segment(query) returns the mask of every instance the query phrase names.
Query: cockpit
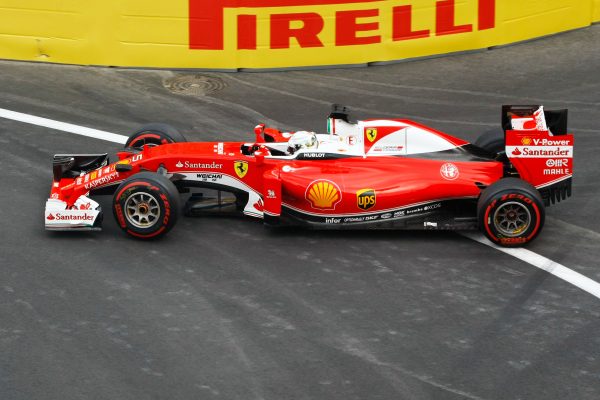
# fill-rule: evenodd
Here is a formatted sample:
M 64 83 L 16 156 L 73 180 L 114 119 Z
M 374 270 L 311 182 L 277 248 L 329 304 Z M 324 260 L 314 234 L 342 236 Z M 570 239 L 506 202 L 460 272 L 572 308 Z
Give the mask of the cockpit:
M 407 120 L 391 119 L 383 119 L 352 121 L 345 106 L 333 105 L 333 109 L 327 120 L 327 134 L 319 134 L 310 131 L 284 132 L 271 128 L 266 128 L 264 124 L 259 125 L 255 128 L 256 140 L 255 144 L 246 144 L 241 148 L 244 154 L 251 155 L 258 151 L 266 157 L 297 159 L 320 159 L 335 158 L 347 156 L 358 156 L 369 157 L 406 155 L 428 153 L 450 150 L 467 143 L 443 133 Z

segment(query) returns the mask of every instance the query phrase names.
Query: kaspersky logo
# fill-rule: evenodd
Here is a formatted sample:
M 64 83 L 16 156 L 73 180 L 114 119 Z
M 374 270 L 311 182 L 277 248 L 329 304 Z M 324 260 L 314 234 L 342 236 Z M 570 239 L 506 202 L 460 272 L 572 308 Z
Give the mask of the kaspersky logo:
M 268 21 L 269 48 L 274 49 L 289 48 L 292 42 L 302 48 L 336 46 L 360 45 L 419 39 L 431 37 L 467 33 L 476 30 L 480 31 L 495 28 L 496 0 L 473 0 L 475 10 L 469 10 L 469 16 L 463 15 L 458 16 L 463 23 L 457 23 L 457 0 L 440 0 L 433 2 L 431 10 L 431 23 L 423 26 L 413 26 L 413 6 L 421 3 L 416 0 L 401 2 L 385 2 L 374 0 L 189 0 L 189 49 L 212 50 L 223 50 L 225 32 L 236 36 L 238 50 L 256 50 L 259 33 L 258 15 L 263 8 L 269 8 Z M 324 16 L 324 11 L 317 6 L 338 5 L 357 4 L 354 10 L 344 5 L 343 10 L 335 11 L 333 18 Z M 245 11 L 236 14 L 236 26 L 226 26 L 224 15 L 226 10 L 236 10 L 241 8 Z M 271 12 L 271 8 L 283 8 L 281 13 Z M 383 32 L 391 32 L 391 37 L 385 37 Z M 383 17 L 391 13 L 392 18 Z M 290 12 L 290 7 L 294 7 L 294 12 Z M 467 18 L 471 19 L 465 24 Z

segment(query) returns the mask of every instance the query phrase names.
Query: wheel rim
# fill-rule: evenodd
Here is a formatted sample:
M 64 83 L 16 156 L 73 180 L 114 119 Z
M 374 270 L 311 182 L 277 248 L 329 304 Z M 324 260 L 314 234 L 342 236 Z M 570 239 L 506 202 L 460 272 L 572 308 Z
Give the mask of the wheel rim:
M 507 237 L 517 237 L 519 236 L 528 229 L 531 223 L 531 214 L 528 208 L 523 204 L 516 202 L 508 202 L 501 205 L 495 212 L 493 216 L 495 228 L 503 235 Z
M 157 139 L 153 138 L 144 138 L 140 139 L 137 139 L 133 141 L 133 142 L 129 144 L 129 147 L 140 148 L 144 146 L 153 147 L 160 145 L 160 143 L 156 143 Z
M 129 147 L 137 148 L 141 148 L 144 146 L 154 147 L 166 143 L 173 142 L 173 141 L 157 133 L 149 132 L 143 133 L 139 136 L 134 139 L 129 145 Z
M 159 221 L 160 209 L 157 199 L 152 194 L 141 192 L 131 194 L 126 200 L 125 205 L 126 212 L 125 214 L 127 221 L 137 228 L 147 229 L 155 225 Z

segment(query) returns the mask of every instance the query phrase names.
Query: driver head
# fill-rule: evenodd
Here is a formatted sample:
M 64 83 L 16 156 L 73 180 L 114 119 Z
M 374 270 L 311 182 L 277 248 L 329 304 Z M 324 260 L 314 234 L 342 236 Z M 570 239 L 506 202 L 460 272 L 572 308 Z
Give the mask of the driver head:
M 318 146 L 317 136 L 315 132 L 303 131 L 299 131 L 294 133 L 288 142 L 289 146 L 288 151 L 292 154 L 301 149 L 316 149 Z

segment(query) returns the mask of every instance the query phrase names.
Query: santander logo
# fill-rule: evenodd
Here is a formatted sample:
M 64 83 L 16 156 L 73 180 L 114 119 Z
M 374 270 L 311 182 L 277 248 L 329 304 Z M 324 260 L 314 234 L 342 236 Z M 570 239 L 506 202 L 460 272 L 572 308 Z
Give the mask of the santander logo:
M 517 156 L 522 154 L 522 152 L 518 149 L 520 148 L 515 148 L 512 152 L 513 155 Z
M 56 222 L 65 221 L 93 221 L 95 218 L 93 214 L 84 213 L 82 214 L 76 213 L 78 214 L 71 213 L 70 214 L 68 210 L 64 212 L 69 214 L 55 213 L 57 214 L 50 214 L 46 217 L 48 221 L 58 221 Z
M 179 168 L 183 167 L 184 164 L 180 161 L 179 161 L 176 163 L 176 167 Z

